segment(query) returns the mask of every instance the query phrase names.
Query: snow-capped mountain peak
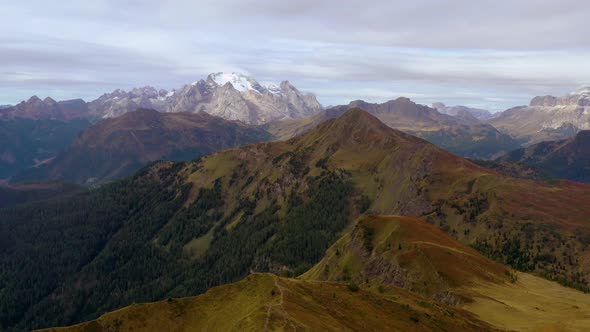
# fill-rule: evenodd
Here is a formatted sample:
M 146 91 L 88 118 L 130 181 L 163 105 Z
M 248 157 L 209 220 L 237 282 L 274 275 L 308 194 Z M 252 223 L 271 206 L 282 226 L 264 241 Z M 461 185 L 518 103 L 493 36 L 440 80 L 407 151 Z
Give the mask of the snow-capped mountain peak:
M 209 78 L 219 86 L 223 86 L 228 83 L 229 83 L 237 90 L 241 92 L 253 91 L 255 92 L 262 93 L 266 91 L 266 88 L 265 88 L 253 79 L 243 74 L 234 72 L 231 73 L 227 72 L 218 72 L 218 73 L 209 74 Z
M 230 120 L 237 120 L 251 124 L 260 124 L 285 119 L 297 118 L 312 115 L 323 108 L 312 94 L 303 94 L 286 81 L 279 85 L 272 85 L 267 88 L 249 76 L 234 72 L 218 72 L 208 75 L 207 79 L 202 79 L 176 90 L 159 90 L 149 86 L 133 89 L 128 92 L 118 90 L 102 96 L 89 104 L 89 113 L 97 118 L 105 118 L 116 117 L 139 108 L 150 108 L 162 112 L 204 112 Z

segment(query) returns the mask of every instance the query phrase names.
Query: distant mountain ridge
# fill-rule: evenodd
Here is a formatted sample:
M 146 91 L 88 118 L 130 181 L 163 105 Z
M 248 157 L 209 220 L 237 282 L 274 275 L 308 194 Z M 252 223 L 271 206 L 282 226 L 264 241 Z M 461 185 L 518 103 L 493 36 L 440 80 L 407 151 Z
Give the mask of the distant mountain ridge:
M 550 96 L 550 95 L 534 97 L 530 102 L 530 106 L 535 107 L 535 106 L 542 107 L 569 106 L 580 106 L 585 107 L 590 106 L 590 87 L 585 87 L 578 90 L 572 92 L 567 95 L 559 97 Z
M 459 105 L 455 106 L 446 106 L 444 103 L 438 102 L 432 104 L 432 107 L 436 109 L 441 113 L 449 115 L 462 117 L 467 114 L 472 116 L 481 121 L 491 120 L 495 115 L 487 110 L 467 107 L 468 106 L 463 106 Z
M 261 124 L 284 119 L 294 119 L 312 115 L 323 109 L 314 95 L 302 93 L 288 81 L 281 82 L 279 86 L 272 85 L 265 87 L 250 77 L 239 73 L 228 73 L 220 72 L 211 74 L 204 80 L 200 80 L 171 91 L 149 87 L 135 88 L 127 92 L 120 89 L 104 94 L 95 100 L 87 103 L 80 99 L 58 102 L 48 97 L 42 100 L 35 96 L 3 111 L 0 118 L 19 118 L 68 120 L 74 118 L 84 118 L 94 121 L 107 118 L 117 117 L 140 108 L 154 109 L 161 112 L 184 112 L 197 113 L 202 111 L 229 120 L 238 120 L 248 124 Z
M 58 102 L 49 97 L 42 100 L 36 96 L 32 96 L 27 101 L 23 101 L 19 104 L 2 109 L 0 113 L 0 120 L 7 119 L 24 118 L 34 120 L 52 120 L 67 121 L 75 119 L 88 119 L 90 118 L 87 104 L 81 99 L 66 100 Z
M 560 97 L 548 96 L 538 96 L 533 98 L 528 106 L 520 106 L 512 108 L 500 113 L 494 118 L 487 122 L 526 145 L 538 143 L 543 141 L 568 139 L 579 131 L 590 129 L 590 87 L 586 87 Z
M 132 174 L 148 163 L 159 159 L 182 160 L 190 160 L 215 151 L 245 144 L 270 140 L 270 135 L 261 129 L 233 121 L 229 121 L 203 112 L 195 113 L 163 113 L 148 109 L 140 109 L 115 118 L 107 119 L 83 131 L 72 145 L 54 159 L 38 166 L 25 170 L 14 177 L 11 182 L 48 181 L 61 181 L 87 185 L 99 184 Z

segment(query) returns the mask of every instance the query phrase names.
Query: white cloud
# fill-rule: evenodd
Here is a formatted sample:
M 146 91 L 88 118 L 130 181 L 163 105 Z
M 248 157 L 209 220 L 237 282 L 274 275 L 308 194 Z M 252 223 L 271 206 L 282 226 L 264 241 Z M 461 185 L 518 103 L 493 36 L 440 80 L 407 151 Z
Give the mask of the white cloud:
M 590 84 L 590 50 L 585 39 L 590 3 L 582 0 L 544 1 L 531 0 L 482 2 L 465 0 L 365 1 L 340 0 L 318 1 L 231 0 L 227 1 L 160 0 L 95 0 L 88 2 L 66 0 L 55 3 L 38 0 L 4 0 L 2 4 L 3 19 L 0 23 L 0 103 L 15 102 L 34 94 L 68 98 L 76 97 L 93 98 L 108 90 L 148 84 L 166 88 L 173 88 L 219 70 L 245 71 L 262 81 L 290 80 L 303 89 L 315 92 L 325 104 L 345 103 L 350 99 L 380 100 L 404 95 L 426 103 L 441 100 L 449 104 L 460 103 L 497 110 L 526 102 L 535 94 L 562 94 L 579 86 Z

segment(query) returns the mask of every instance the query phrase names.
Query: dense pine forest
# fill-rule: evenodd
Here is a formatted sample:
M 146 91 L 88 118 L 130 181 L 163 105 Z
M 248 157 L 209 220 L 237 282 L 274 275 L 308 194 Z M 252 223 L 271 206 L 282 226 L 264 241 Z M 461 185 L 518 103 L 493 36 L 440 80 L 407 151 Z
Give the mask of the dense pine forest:
M 65 325 L 95 318 L 101 313 L 136 302 L 143 302 L 198 294 L 213 286 L 238 280 L 253 270 L 295 275 L 303 272 L 320 259 L 326 249 L 349 222 L 351 213 L 350 202 L 352 187 L 345 173 L 326 172 L 306 180 L 307 190 L 301 195 L 292 198 L 285 214 L 279 213 L 280 208 L 276 202 L 259 212 L 254 211 L 255 204 L 245 200 L 224 219 L 222 179 L 216 180 L 212 188 L 201 189 L 196 200 L 188 206 L 184 205 L 189 187 L 175 187 L 176 173 L 186 163 L 161 163 L 147 168 L 133 177 L 68 198 L 49 200 L 37 205 L 27 205 L 0 210 L 0 281 L 0 293 L 4 300 L 0 305 L 0 327 L 5 330 L 12 326 L 16 330 Z M 206 239 L 205 248 L 199 253 L 186 249 L 189 242 L 195 239 Z M 228 228 L 231 220 L 239 220 L 235 226 Z

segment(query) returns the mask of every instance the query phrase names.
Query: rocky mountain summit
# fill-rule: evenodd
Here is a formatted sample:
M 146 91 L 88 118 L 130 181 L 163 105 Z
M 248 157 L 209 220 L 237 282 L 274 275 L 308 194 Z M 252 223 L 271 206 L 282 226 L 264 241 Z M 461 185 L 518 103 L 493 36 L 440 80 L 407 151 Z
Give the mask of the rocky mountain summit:
M 545 107 L 568 106 L 580 106 L 585 107 L 590 106 L 590 87 L 584 87 L 567 95 L 559 97 L 549 96 L 551 95 L 543 96 L 538 96 L 532 99 L 530 103 L 530 107 Z
M 521 106 L 512 108 L 503 112 L 493 119 L 488 122 L 493 126 L 519 140 L 524 144 L 534 144 L 542 141 L 553 140 L 561 140 L 571 137 L 581 130 L 585 130 L 590 129 L 590 87 L 586 87 L 560 97 L 548 96 L 538 96 L 532 99 L 528 106 Z
M 129 112 L 135 111 L 139 108 L 148 108 L 164 110 L 164 103 L 169 94 L 167 90 L 157 90 L 152 87 L 147 86 L 140 88 L 135 88 L 128 92 L 118 89 L 110 93 L 105 93 L 97 99 L 88 103 L 91 116 L 98 118 L 111 118 L 120 116 Z
M 301 118 L 312 115 L 320 111 L 322 107 L 314 95 L 302 93 L 287 81 L 281 82 L 279 86 L 272 85 L 265 87 L 250 77 L 237 73 L 226 73 L 221 72 L 208 75 L 206 80 L 201 80 L 185 86 L 178 90 L 170 92 L 164 103 L 163 107 L 154 106 L 154 108 L 165 112 L 177 112 L 181 111 L 194 112 L 202 111 L 230 120 L 237 120 L 250 124 L 262 124 L 280 120 Z

